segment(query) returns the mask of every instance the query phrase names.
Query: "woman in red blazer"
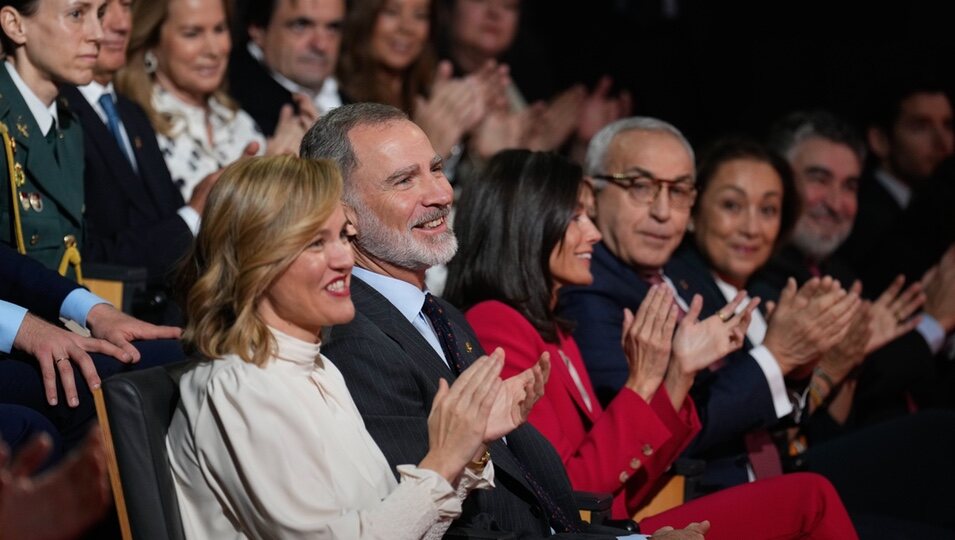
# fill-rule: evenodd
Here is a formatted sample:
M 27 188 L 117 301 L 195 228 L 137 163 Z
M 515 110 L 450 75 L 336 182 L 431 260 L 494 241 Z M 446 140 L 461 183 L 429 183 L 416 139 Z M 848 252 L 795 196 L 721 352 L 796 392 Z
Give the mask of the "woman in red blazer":
M 701 299 L 695 298 L 686 314 L 681 315 L 666 286 L 655 286 L 636 314 L 626 313 L 625 345 L 631 372 L 626 386 L 604 411 L 600 406 L 567 323 L 554 315 L 557 289 L 564 284 L 590 284 L 589 256 L 600 235 L 584 210 L 588 202 L 580 168 L 555 155 L 513 149 L 496 155 L 489 163 L 481 182 L 470 183 L 462 196 L 454 226 L 461 248 L 450 266 L 445 298 L 463 309 L 484 348 L 502 347 L 506 354 L 505 376 L 520 373 L 547 351 L 553 368 L 543 396 L 528 420 L 549 439 L 561 455 L 575 489 L 614 493 L 614 518 L 631 517 L 657 481 L 699 429 L 699 420 L 688 392 L 696 372 L 741 345 L 754 301 L 738 315 L 732 316 L 740 298 L 721 313 L 699 322 Z M 643 521 L 644 530 L 708 519 L 714 524 L 707 538 L 784 538 L 789 537 L 852 538 L 856 536 L 842 503 L 827 480 L 812 474 L 794 474 L 731 489 L 693 501 Z

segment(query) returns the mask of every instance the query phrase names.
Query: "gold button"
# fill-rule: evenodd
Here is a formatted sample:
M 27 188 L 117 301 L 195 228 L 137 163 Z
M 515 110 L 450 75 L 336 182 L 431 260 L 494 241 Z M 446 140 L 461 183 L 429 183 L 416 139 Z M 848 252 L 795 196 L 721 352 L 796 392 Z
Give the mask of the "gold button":
M 35 246 L 38 244 L 39 240 L 39 234 L 34 233 L 30 238 L 30 244 L 31 246 Z
M 653 454 L 653 450 L 652 446 L 648 443 L 645 443 L 642 448 L 642 452 L 645 456 L 649 456 Z
M 641 462 L 638 458 L 633 458 L 630 463 L 630 467 L 635 470 L 639 468 L 641 466 Z
M 76 246 L 76 239 L 74 235 L 70 234 L 66 235 L 65 235 L 63 239 L 64 245 L 68 248 Z
M 619 476 L 619 481 L 622 483 L 626 483 L 629 478 L 629 474 L 625 471 L 622 471 Z

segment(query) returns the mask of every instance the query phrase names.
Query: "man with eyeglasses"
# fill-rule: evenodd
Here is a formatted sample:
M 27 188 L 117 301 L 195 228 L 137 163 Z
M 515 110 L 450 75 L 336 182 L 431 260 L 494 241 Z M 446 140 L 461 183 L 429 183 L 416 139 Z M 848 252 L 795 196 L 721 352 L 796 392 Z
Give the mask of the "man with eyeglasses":
M 703 292 L 694 277 L 700 269 L 688 267 L 688 261 L 672 256 L 683 239 L 696 197 L 694 155 L 691 145 L 674 126 L 654 118 L 634 117 L 611 123 L 591 140 L 585 163 L 585 173 L 594 193 L 595 220 L 604 241 L 595 246 L 591 268 L 595 281 L 588 287 L 562 287 L 558 308 L 560 315 L 576 324 L 574 334 L 600 401 L 609 402 L 625 382 L 629 370 L 621 342 L 625 307 L 635 312 L 653 284 L 668 284 L 676 302 L 685 314 L 695 292 Z M 704 427 L 690 449 L 716 444 L 721 455 L 732 454 L 732 458 L 712 460 L 707 453 L 707 467 L 700 483 L 704 490 L 712 490 L 779 473 L 773 465 L 769 474 L 755 474 L 745 439 L 753 429 L 768 452 L 775 452 L 765 430 L 793 412 L 782 371 L 770 347 L 759 347 L 736 353 L 722 367 L 696 380 L 693 394 Z M 713 313 L 712 308 L 704 305 L 702 317 Z M 778 452 L 771 458 L 773 464 L 780 462 Z

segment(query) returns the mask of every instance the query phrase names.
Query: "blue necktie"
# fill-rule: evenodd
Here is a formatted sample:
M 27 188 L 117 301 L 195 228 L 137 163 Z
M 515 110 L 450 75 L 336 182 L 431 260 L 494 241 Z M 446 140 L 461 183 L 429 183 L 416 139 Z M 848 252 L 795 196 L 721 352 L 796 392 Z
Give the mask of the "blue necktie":
M 121 121 L 111 94 L 109 92 L 102 94 L 98 101 L 106 115 L 108 128 L 114 137 L 122 153 L 133 166 L 135 162 L 129 153 L 126 145 L 123 139 L 121 129 Z

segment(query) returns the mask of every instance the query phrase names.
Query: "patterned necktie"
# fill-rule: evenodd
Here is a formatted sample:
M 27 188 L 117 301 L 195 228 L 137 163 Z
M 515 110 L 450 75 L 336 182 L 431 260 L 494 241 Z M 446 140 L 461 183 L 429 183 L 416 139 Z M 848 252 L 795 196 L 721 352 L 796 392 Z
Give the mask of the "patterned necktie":
M 98 101 L 102 108 L 107 118 L 107 126 L 117 143 L 122 153 L 132 166 L 133 162 L 132 156 L 129 155 L 126 144 L 123 139 L 120 126 L 121 122 L 120 118 L 111 94 L 107 92 L 101 95 Z
M 469 365 L 467 360 L 463 358 L 460 350 L 449 319 L 441 306 L 433 295 L 427 292 L 422 312 L 430 321 L 440 342 L 449 366 L 456 376 L 461 374 Z M 538 500 L 547 510 L 551 518 L 562 530 L 561 532 L 577 532 L 578 528 L 566 515 L 547 492 L 514 455 L 514 461 L 518 464 L 522 474 Z
M 450 322 L 442 307 L 433 295 L 427 292 L 425 301 L 422 307 L 422 312 L 430 321 L 440 342 L 447 362 L 452 371 L 457 375 L 461 374 L 467 366 L 466 361 L 462 358 L 460 350 L 457 345 L 457 341 Z
M 644 272 L 640 274 L 642 279 L 651 285 L 657 285 L 668 286 L 662 276 L 662 272 L 657 271 L 655 272 Z M 677 308 L 677 323 L 681 322 L 686 313 L 686 312 L 677 301 L 675 295 L 677 293 L 674 293 L 673 303 Z M 637 313 L 635 309 L 633 313 Z

